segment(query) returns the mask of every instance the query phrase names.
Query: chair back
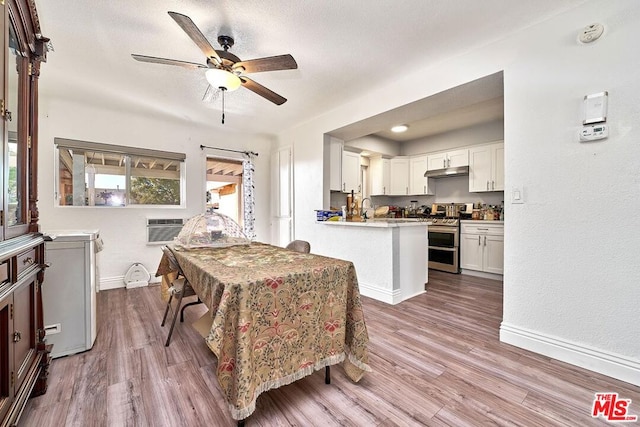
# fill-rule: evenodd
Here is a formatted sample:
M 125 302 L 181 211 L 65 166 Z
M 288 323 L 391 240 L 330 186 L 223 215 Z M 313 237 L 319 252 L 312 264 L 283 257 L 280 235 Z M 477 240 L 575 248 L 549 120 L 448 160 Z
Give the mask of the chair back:
M 286 248 L 297 252 L 304 253 L 310 253 L 310 243 L 306 241 L 300 240 L 294 240 L 287 245 Z

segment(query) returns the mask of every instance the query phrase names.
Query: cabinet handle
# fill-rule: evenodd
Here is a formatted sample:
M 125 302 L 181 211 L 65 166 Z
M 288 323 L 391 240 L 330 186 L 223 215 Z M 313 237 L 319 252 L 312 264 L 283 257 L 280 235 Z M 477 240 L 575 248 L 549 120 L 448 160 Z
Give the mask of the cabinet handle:
M 343 192 L 347 191 L 346 190 L 346 183 L 343 182 Z
M 487 179 L 487 184 L 486 189 L 489 190 L 489 182 Z
M 20 341 L 21 341 L 21 332 L 16 331 L 13 335 L 13 342 L 16 343 Z
M 34 261 L 33 260 L 31 257 L 26 257 L 28 258 L 23 259 L 23 264 L 27 264 L 29 265 L 33 264 Z
M 495 189 L 495 181 L 492 181 L 492 189 Z
M 383 186 L 383 194 L 386 195 L 386 188 L 387 187 Z
M 486 247 L 487 238 L 488 237 L 484 236 L 484 246 Z
M 448 157 L 447 162 L 447 167 L 450 167 L 450 160 Z
M 480 247 L 481 244 L 481 236 L 478 236 L 478 243 Z
M 446 159 L 443 159 L 443 168 L 446 168 Z
M 362 192 L 361 191 L 361 184 L 359 184 L 358 187 L 358 193 Z

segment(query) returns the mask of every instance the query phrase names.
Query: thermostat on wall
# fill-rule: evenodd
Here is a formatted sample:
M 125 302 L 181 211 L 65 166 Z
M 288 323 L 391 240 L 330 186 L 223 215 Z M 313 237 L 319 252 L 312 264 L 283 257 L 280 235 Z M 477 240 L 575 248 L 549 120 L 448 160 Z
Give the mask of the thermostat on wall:
M 580 134 L 580 141 L 592 141 L 607 138 L 608 136 L 608 126 L 605 124 L 598 124 L 594 125 L 584 126 Z

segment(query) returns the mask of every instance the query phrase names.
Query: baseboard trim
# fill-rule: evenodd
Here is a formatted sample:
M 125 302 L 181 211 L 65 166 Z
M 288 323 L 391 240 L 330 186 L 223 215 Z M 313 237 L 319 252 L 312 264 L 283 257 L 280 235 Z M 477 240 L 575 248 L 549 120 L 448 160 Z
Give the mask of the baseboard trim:
M 574 365 L 624 381 L 634 385 L 640 386 L 640 362 L 617 354 L 599 349 L 570 342 L 502 322 L 500 329 L 500 341 Z
M 124 276 L 114 276 L 116 277 L 101 278 L 100 283 L 99 290 L 106 290 L 120 288 L 124 288 L 125 286 L 124 280 Z
M 375 286 L 368 285 L 364 283 L 359 283 L 359 291 L 362 296 L 368 297 L 390 304 L 394 305 L 402 301 L 401 292 L 399 289 L 390 291 L 390 290 L 382 288 Z
M 465 269 L 461 269 L 461 274 L 467 275 L 484 278 L 496 280 L 503 281 L 503 275 L 498 274 L 472 270 Z

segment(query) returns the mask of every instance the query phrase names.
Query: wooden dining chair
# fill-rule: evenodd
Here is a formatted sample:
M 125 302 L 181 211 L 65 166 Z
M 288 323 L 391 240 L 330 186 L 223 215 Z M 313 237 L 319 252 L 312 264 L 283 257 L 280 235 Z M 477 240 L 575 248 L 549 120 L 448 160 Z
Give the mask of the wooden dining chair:
M 297 252 L 306 253 L 310 253 L 310 243 L 306 241 L 300 240 L 295 240 L 291 242 L 286 246 L 286 249 L 292 250 Z
M 171 281 L 169 289 L 169 297 L 161 325 L 163 328 L 169 311 L 172 307 L 171 304 L 175 295 L 177 299 L 177 304 L 173 313 L 173 317 L 165 346 L 169 346 L 171 338 L 179 310 L 180 312 L 180 321 L 184 323 L 184 309 L 191 305 L 202 303 L 198 296 L 198 301 L 188 303 L 181 307 L 183 298 L 186 297 L 197 295 L 189 282 L 185 276 L 172 250 L 166 245 L 161 248 L 169 263 L 172 271 L 177 271 L 177 275 L 175 279 Z

